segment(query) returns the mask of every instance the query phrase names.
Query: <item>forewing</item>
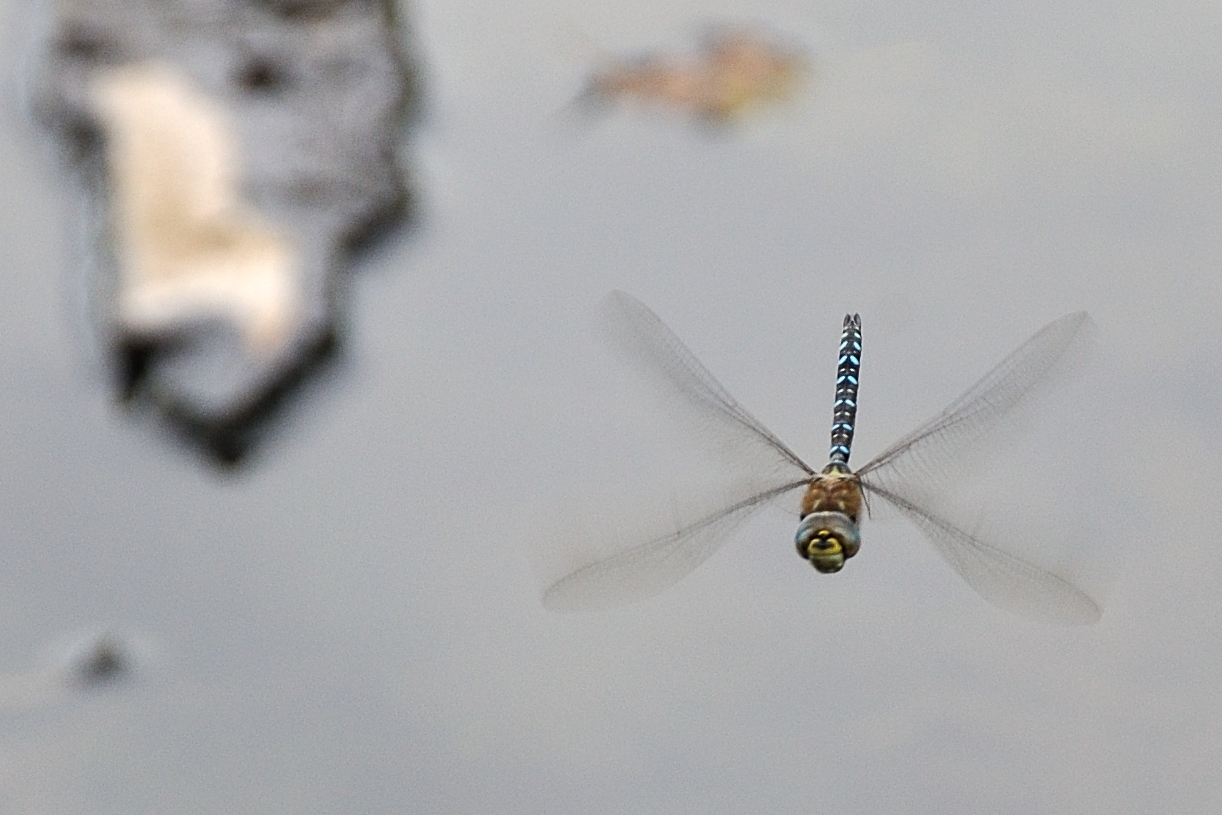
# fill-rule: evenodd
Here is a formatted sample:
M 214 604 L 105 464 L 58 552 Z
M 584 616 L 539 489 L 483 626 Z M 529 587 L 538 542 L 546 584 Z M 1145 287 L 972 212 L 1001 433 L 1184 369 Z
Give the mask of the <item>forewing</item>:
M 787 478 L 798 471 L 813 476 L 813 470 L 761 423 L 737 402 L 670 329 L 645 304 L 628 294 L 616 290 L 608 296 L 603 309 L 603 323 L 612 341 L 628 360 L 654 383 L 680 427 L 713 452 L 721 456 L 736 473 L 770 478 L 781 472 Z
M 904 437 L 860 468 L 857 474 L 900 494 L 905 492 L 900 485 L 933 479 L 939 481 L 957 470 L 957 462 L 967 450 L 994 431 L 999 421 L 1031 394 L 1090 333 L 1090 321 L 1086 312 L 1078 312 L 1061 318 L 1047 325 L 990 371 L 939 414 Z
M 617 606 L 657 594 L 679 581 L 717 551 L 733 530 L 748 518 L 780 497 L 808 483 L 803 479 L 754 494 L 716 510 L 689 524 L 675 526 L 674 530 L 651 537 L 638 521 L 635 532 L 627 532 L 610 521 L 605 522 L 593 533 L 600 537 L 643 541 L 609 556 L 579 565 L 545 587 L 542 600 L 547 609 L 559 611 L 576 611 Z
M 1086 313 L 1080 312 L 1062 318 L 1044 327 L 940 413 L 863 466 L 858 472 L 868 497 L 881 497 L 917 525 L 958 573 L 979 593 L 994 604 L 1036 618 L 1070 624 L 1090 623 L 1099 618 L 1099 607 L 1071 581 L 1016 554 L 1015 547 L 998 545 L 997 538 L 967 532 L 953 520 L 964 511 L 954 505 L 966 471 L 965 463 L 1011 411 L 1027 399 L 1077 352 L 1089 334 L 1090 324 Z
M 715 456 L 713 471 L 703 473 L 705 483 L 669 492 L 669 502 L 649 505 L 648 496 L 630 505 L 611 501 L 581 512 L 571 528 L 560 534 L 551 556 L 536 562 L 544 585 L 543 600 L 546 608 L 569 610 L 612 606 L 649 596 L 675 583 L 714 553 L 738 524 L 775 499 L 807 483 L 813 470 L 740 405 L 648 307 L 626 293 L 612 292 L 603 307 L 602 321 L 616 348 L 651 381 L 678 430 Z
M 965 531 L 931 511 L 876 486 L 865 485 L 871 496 L 884 499 L 922 530 L 938 552 L 965 581 L 985 599 L 999 607 L 1036 620 L 1065 625 L 1084 625 L 1100 620 L 1101 608 L 1088 595 L 1067 579 Z

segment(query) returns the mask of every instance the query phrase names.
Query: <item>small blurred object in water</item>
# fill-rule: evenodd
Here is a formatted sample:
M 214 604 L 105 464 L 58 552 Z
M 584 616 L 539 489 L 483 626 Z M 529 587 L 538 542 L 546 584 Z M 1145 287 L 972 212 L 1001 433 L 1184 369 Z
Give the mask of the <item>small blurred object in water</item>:
M 705 122 L 724 123 L 767 104 L 781 102 L 793 96 L 808 72 L 808 61 L 804 50 L 793 42 L 760 28 L 741 25 L 719 25 L 708 30 L 695 55 L 683 57 L 649 54 L 633 59 L 619 59 L 592 76 L 580 98 L 582 102 L 600 105 L 629 102 L 676 110 Z
M 111 631 L 95 632 L 82 636 L 78 635 L 70 644 L 59 644 L 50 649 L 52 653 L 43 657 L 44 666 L 20 673 L 0 675 L 0 711 L 15 711 L 39 709 L 61 702 L 76 692 L 91 691 L 120 684 L 132 678 L 138 665 L 144 661 L 139 655 L 148 651 L 137 641 Z
M 74 677 L 80 685 L 89 686 L 108 684 L 118 680 L 129 674 L 131 669 L 131 656 L 121 639 L 112 632 L 107 632 L 89 643 L 72 661 L 71 670 Z
M 406 114 L 415 95 L 414 72 L 401 52 L 402 33 L 389 0 L 53 0 L 55 18 L 29 93 L 37 110 L 86 182 L 97 231 L 89 301 L 91 316 L 126 404 L 152 407 L 186 438 L 223 465 L 237 464 L 259 439 L 286 396 L 336 348 L 336 279 L 359 250 L 407 216 L 409 196 L 396 155 Z

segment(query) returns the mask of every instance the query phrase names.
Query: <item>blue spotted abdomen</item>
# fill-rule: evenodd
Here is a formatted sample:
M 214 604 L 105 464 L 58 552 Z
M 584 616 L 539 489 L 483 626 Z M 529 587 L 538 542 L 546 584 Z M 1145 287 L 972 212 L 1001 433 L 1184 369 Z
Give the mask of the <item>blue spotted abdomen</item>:
M 845 315 L 837 372 L 837 381 L 831 437 L 830 466 L 840 465 L 847 469 L 854 429 L 857 401 L 861 351 L 861 330 L 860 315 Z

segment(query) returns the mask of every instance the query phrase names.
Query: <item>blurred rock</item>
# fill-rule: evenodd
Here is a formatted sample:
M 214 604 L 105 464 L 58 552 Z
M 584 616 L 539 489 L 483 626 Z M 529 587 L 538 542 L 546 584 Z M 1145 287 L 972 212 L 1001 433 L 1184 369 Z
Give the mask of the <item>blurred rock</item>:
M 414 89 L 412 72 L 401 52 L 401 32 L 390 0 L 55 0 L 55 23 L 42 51 L 31 93 L 36 109 L 83 176 L 100 225 L 95 266 L 105 278 L 92 284 L 94 320 L 112 361 L 119 392 L 130 404 L 151 406 L 221 463 L 237 463 L 257 440 L 286 394 L 336 346 L 336 276 L 358 249 L 404 218 L 409 198 L 396 155 Z
M 676 110 L 707 122 L 722 123 L 769 103 L 786 100 L 796 91 L 807 71 L 807 60 L 803 49 L 763 29 L 738 25 L 722 25 L 709 29 L 696 53 L 690 56 L 648 54 L 634 59 L 616 60 L 591 78 L 581 98 L 584 102 L 602 105 L 620 102 L 633 102 Z
M 123 643 L 116 635 L 107 633 L 90 642 L 81 652 L 74 657 L 71 672 L 79 684 L 87 686 L 106 684 L 114 682 L 131 672 L 131 659 Z
M 23 672 L 0 675 L 0 712 L 15 712 L 47 709 L 85 692 L 116 686 L 134 677 L 135 671 L 147 661 L 147 649 L 139 641 L 112 631 L 103 631 L 74 637 L 70 643 L 52 645 L 50 653 L 40 660 L 43 664 Z

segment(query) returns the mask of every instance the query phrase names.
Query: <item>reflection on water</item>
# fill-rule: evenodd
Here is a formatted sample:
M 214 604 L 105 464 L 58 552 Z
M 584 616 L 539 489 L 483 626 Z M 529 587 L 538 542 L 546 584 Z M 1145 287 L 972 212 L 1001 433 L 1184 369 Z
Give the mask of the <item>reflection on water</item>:
M 261 436 L 278 406 L 336 348 L 335 277 L 357 249 L 406 216 L 408 193 L 394 155 L 405 112 L 413 97 L 412 73 L 400 50 L 400 36 L 390 4 L 326 0 L 284 3 L 216 0 L 180 5 L 127 0 L 82 0 L 60 6 L 31 91 L 37 110 L 83 175 L 98 223 L 95 263 L 102 279 L 91 281 L 91 308 L 98 333 L 110 354 L 118 392 L 133 407 L 151 407 L 183 436 L 223 465 L 239 463 Z
M 630 102 L 675 110 L 704 122 L 723 123 L 767 104 L 786 100 L 794 94 L 807 71 L 807 60 L 803 49 L 774 33 L 758 28 L 739 25 L 723 25 L 710 28 L 694 54 L 681 56 L 653 52 L 637 58 L 615 60 L 591 77 L 581 98 L 583 102 L 601 105 Z

